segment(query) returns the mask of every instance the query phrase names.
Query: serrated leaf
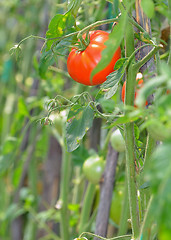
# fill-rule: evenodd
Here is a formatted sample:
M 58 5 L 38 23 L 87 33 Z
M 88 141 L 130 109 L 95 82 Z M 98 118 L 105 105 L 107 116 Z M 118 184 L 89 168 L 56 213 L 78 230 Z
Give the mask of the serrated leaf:
M 50 24 L 49 22 L 48 31 L 46 33 L 46 37 L 47 39 L 56 38 L 60 37 L 68 33 L 73 31 L 72 28 L 73 27 L 75 23 L 75 19 L 74 18 L 71 14 L 70 12 L 65 13 L 67 14 L 61 15 L 63 14 L 58 14 L 56 15 L 52 18 Z M 49 51 L 52 45 L 57 39 L 53 39 L 55 40 L 49 40 L 47 41 L 46 50 Z
M 128 59 L 129 58 L 120 58 L 115 64 L 114 70 L 116 70 L 122 67 Z
M 122 69 L 122 67 L 117 70 L 113 72 L 107 76 L 107 80 L 101 85 L 101 89 L 102 91 L 107 89 L 107 93 L 106 91 L 104 97 L 107 99 L 111 98 L 116 92 L 118 88 L 119 84 L 119 82 L 123 76 Z
M 70 109 L 66 125 L 66 136 L 67 148 L 68 152 L 71 152 L 78 148 L 82 139 L 88 130 L 92 125 L 93 121 L 94 113 L 93 109 L 88 105 L 89 106 L 82 106 L 78 104 L 76 104 Z
M 110 32 L 109 38 L 105 43 L 106 47 L 107 46 L 102 52 L 102 57 L 100 61 L 97 65 L 93 70 L 91 74 L 91 79 L 96 74 L 106 67 L 110 62 L 112 58 L 114 53 L 115 53 L 117 49 L 120 45 L 124 36 L 125 32 L 126 21 L 127 19 L 127 15 L 126 11 L 124 12 L 123 12 L 118 23 L 114 28 L 112 32 L 111 34 Z
M 141 2 L 141 6 L 144 12 L 147 16 L 147 17 L 152 18 L 153 17 L 155 12 L 154 9 L 154 4 L 153 0 L 142 0 Z

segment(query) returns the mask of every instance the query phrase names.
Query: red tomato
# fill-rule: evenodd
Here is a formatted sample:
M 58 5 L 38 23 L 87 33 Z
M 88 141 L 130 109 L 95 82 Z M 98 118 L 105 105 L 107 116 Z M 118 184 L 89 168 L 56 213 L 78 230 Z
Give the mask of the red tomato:
M 138 86 L 135 91 L 135 95 L 134 100 L 136 99 L 139 89 L 140 88 L 143 86 L 143 77 L 141 73 L 137 73 L 136 81 L 138 82 Z M 125 95 L 126 81 L 125 81 L 123 85 L 122 90 L 121 98 L 124 103 L 125 100 Z M 149 104 L 148 103 L 147 100 L 145 105 Z M 134 105 L 135 107 L 137 106 L 135 105 Z
M 82 51 L 80 51 L 76 49 L 72 49 L 68 57 L 67 61 L 67 65 L 68 71 L 73 80 L 82 84 L 91 86 L 92 85 L 97 85 L 102 83 L 106 81 L 106 77 L 112 72 L 114 71 L 114 66 L 117 61 L 121 56 L 121 51 L 120 47 L 118 48 L 114 54 L 112 59 L 108 65 L 102 70 L 96 74 L 94 76 L 92 80 L 90 80 L 91 73 L 92 71 L 100 61 L 101 59 L 101 53 L 106 47 L 104 43 L 108 40 L 109 36 L 109 33 L 99 30 L 95 30 L 97 31 L 91 31 L 89 32 L 90 38 L 90 42 L 86 49 Z M 84 33 L 83 38 L 85 39 L 86 35 Z

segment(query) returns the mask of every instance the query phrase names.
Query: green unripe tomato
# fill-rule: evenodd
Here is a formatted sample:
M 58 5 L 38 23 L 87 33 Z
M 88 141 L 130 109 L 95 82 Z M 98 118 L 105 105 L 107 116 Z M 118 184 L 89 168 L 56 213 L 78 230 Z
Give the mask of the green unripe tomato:
M 119 225 L 121 216 L 122 207 L 123 203 L 124 189 L 124 185 L 119 185 L 117 186 L 116 186 L 113 193 L 111 206 L 110 211 L 110 218 L 118 225 Z
M 94 184 L 98 184 L 102 176 L 104 170 L 105 164 L 105 163 L 102 158 L 97 155 L 94 155 L 85 160 L 84 164 L 83 165 L 83 172 L 88 180 L 92 183 Z
M 120 152 L 124 152 L 125 150 L 125 142 L 123 137 L 122 134 L 121 134 L 119 129 L 118 129 L 114 131 L 113 131 L 111 135 L 110 141 L 112 146 L 115 151 Z

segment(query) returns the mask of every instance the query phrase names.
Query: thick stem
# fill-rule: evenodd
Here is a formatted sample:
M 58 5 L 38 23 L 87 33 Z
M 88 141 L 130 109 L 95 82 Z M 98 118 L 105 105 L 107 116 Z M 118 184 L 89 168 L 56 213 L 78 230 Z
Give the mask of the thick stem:
M 70 153 L 67 152 L 65 144 L 63 144 L 62 149 L 63 150 L 62 153 L 63 154 L 62 159 L 62 167 L 61 182 L 61 186 L 60 199 L 62 204 L 61 209 L 61 225 L 60 229 L 61 233 L 61 238 L 64 239 L 69 239 L 69 221 L 68 202 L 68 198 L 70 179 Z
M 90 216 L 91 211 L 94 197 L 95 193 L 96 185 L 91 183 L 88 184 L 88 185 L 84 199 L 83 205 L 81 213 L 79 229 L 79 234 L 80 234 L 84 231 L 86 231 L 85 226 L 89 224 L 88 223 Z
M 139 234 L 139 213 L 137 199 L 136 178 L 135 165 L 134 144 L 134 123 L 126 123 L 124 129 L 125 133 L 126 151 L 126 167 L 127 171 L 128 187 L 128 191 L 130 210 L 131 220 L 133 235 L 134 239 L 138 238 Z M 125 104 L 127 105 L 134 106 L 134 88 L 136 80 L 136 71 L 132 69 L 132 65 L 131 63 L 128 67 L 127 72 L 127 78 L 126 91 Z M 126 30 L 126 56 L 129 57 L 132 53 L 134 50 L 134 40 L 133 29 L 131 24 L 128 24 Z

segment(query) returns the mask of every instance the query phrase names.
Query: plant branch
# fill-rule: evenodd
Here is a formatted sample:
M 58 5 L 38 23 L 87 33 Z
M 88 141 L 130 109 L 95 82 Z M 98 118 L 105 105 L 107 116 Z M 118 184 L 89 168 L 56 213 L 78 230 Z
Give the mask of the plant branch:
M 126 168 L 127 172 L 128 188 L 128 192 L 130 209 L 131 221 L 132 227 L 133 237 L 137 238 L 139 235 L 139 213 L 137 200 L 137 196 L 136 175 L 135 169 L 134 138 L 134 123 L 130 122 L 130 123 L 125 124 L 124 129 L 125 134 L 126 152 Z M 133 70 L 132 64 L 127 67 L 127 81 L 126 88 L 125 105 L 132 106 L 134 106 L 135 87 L 136 77 L 136 72 L 135 67 Z M 133 28 L 130 22 L 128 25 L 126 29 L 125 40 L 126 38 L 126 57 L 130 57 L 134 51 L 134 39 Z
M 148 32 L 140 25 L 138 23 L 136 20 L 137 19 L 133 19 L 135 18 L 129 16 L 129 20 L 131 24 L 132 23 L 138 30 L 141 30 L 139 31 L 145 34 L 147 38 L 151 39 L 151 38 Z
M 47 39 L 43 37 L 32 35 L 29 36 L 21 40 L 17 45 L 18 48 L 24 41 L 25 41 L 32 38 L 38 39 L 42 40 L 47 41 Z
M 62 147 L 62 169 L 60 191 L 61 209 L 60 208 L 61 218 L 61 226 L 60 224 L 61 238 L 64 239 L 69 239 L 69 219 L 68 204 L 69 190 L 68 192 L 70 180 L 70 173 L 71 157 L 70 155 L 66 150 L 65 142 Z
M 95 195 L 96 185 L 91 183 L 88 184 L 88 185 L 84 199 L 83 205 L 80 218 L 79 229 L 79 233 L 83 232 L 84 231 L 88 229 L 85 229 L 85 226 L 88 224 L 91 212 L 94 196 Z
M 150 58 L 162 47 L 161 43 L 160 45 L 156 45 L 144 58 L 133 65 L 133 68 L 138 71 L 149 59 L 150 61 Z
M 80 238 L 84 236 L 82 235 L 88 235 L 94 237 L 96 237 L 103 240 L 120 240 L 129 239 L 130 238 L 131 240 L 131 235 L 127 235 L 119 236 L 112 238 L 105 238 L 95 234 L 87 232 L 83 232 L 79 237 Z
M 79 39 L 81 36 L 82 35 L 86 32 L 89 31 L 89 30 L 102 25 L 111 23 L 116 22 L 120 21 L 119 20 L 119 17 L 116 17 L 116 18 L 101 20 L 102 21 L 98 21 L 87 26 L 81 30 L 79 32 L 77 36 Z
M 153 196 L 152 196 L 149 201 L 148 205 L 144 218 L 141 229 L 139 239 L 140 240 L 142 239 L 142 235 L 143 235 L 143 239 L 147 239 L 148 237 L 148 235 L 149 231 L 148 231 L 152 221 L 153 215 L 150 210 L 150 208 L 152 204 L 153 200 Z

